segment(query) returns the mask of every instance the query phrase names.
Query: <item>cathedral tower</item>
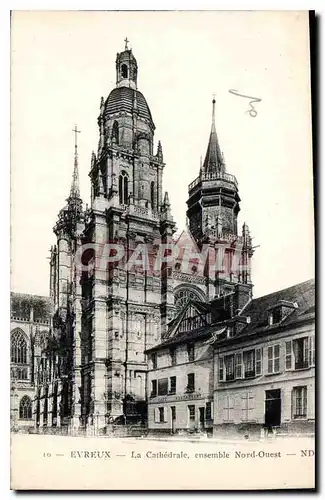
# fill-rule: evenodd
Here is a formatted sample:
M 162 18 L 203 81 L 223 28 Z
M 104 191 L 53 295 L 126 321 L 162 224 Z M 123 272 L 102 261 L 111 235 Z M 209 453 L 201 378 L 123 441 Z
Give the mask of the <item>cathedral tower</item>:
M 162 182 L 164 164 L 162 147 L 159 141 L 154 153 L 154 135 L 155 127 L 147 101 L 137 87 L 138 77 L 138 65 L 132 51 L 126 44 L 125 50 L 116 56 L 116 86 L 105 99 L 101 98 L 98 121 L 99 141 L 97 153 L 92 153 L 90 170 L 91 188 L 91 206 L 86 215 L 86 224 L 83 239 L 83 244 L 95 244 L 100 251 L 107 252 L 107 245 L 113 244 L 123 248 L 124 257 L 112 265 L 106 265 L 103 258 L 99 266 L 97 259 L 91 274 L 82 276 L 82 291 L 83 301 L 81 343 L 82 358 L 81 421 L 85 424 L 95 420 L 101 428 L 124 413 L 128 419 L 145 414 L 146 376 L 147 366 L 144 350 L 159 342 L 167 330 L 167 324 L 173 315 L 174 304 L 171 274 L 165 270 L 157 272 L 151 268 L 145 270 L 126 264 L 136 248 L 143 248 L 151 262 L 161 243 L 170 243 L 175 227 L 167 195 L 163 195 Z
M 205 243 L 216 249 L 216 269 L 213 279 L 209 281 L 209 290 L 208 294 L 210 298 L 232 292 L 241 288 L 247 300 L 251 297 L 252 285 L 251 281 L 250 262 L 253 254 L 252 241 L 247 223 L 243 225 L 242 232 L 238 235 L 237 218 L 240 210 L 239 201 L 238 184 L 235 176 L 227 172 L 223 153 L 221 151 L 215 125 L 215 98 L 212 102 L 212 125 L 206 154 L 203 164 L 201 162 L 199 175 L 189 186 L 188 208 L 187 213 L 190 231 L 198 246 L 202 248 Z

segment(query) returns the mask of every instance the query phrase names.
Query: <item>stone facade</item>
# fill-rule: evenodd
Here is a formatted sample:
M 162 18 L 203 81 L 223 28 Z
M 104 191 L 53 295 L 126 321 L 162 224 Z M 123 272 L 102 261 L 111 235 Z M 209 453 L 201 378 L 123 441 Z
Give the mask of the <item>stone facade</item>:
M 314 432 L 315 420 L 315 316 L 314 281 L 301 284 L 255 300 L 245 311 L 245 317 L 253 320 L 241 335 L 218 340 L 215 345 L 214 435 L 234 435 L 239 433 L 258 436 L 265 430 L 275 429 L 279 432 Z M 259 309 L 259 322 L 254 316 Z
M 213 358 L 211 345 L 206 345 L 204 340 L 173 345 L 151 352 L 151 359 L 148 374 L 148 424 L 149 430 L 155 433 L 177 433 L 187 430 L 212 430 L 213 384 Z
M 154 153 L 154 136 L 155 126 L 146 99 L 138 89 L 138 64 L 131 50 L 126 49 L 116 57 L 116 86 L 106 99 L 101 99 L 98 121 L 99 140 L 97 153 L 92 152 L 90 169 L 91 189 L 91 206 L 83 211 L 78 182 L 78 154 L 76 145 L 73 179 L 70 194 L 54 228 L 57 240 L 51 250 L 50 295 L 54 309 L 51 345 L 39 375 L 38 398 L 47 397 L 49 408 L 55 407 L 55 425 L 78 427 L 95 426 L 103 430 L 122 415 L 127 421 L 142 421 L 147 418 L 146 395 L 146 381 L 147 363 L 145 351 L 160 342 L 168 333 L 168 325 L 175 315 L 177 303 L 191 295 L 204 302 L 209 286 L 204 277 L 197 276 L 191 271 L 177 272 L 169 262 L 156 269 L 151 265 L 145 271 L 136 264 L 126 265 L 142 246 L 147 252 L 150 264 L 156 259 L 163 245 L 167 246 L 175 243 L 173 237 L 176 230 L 167 193 L 163 194 L 163 173 L 165 166 L 162 147 L 159 141 Z M 110 254 L 105 254 L 109 245 L 117 245 L 123 252 L 118 264 L 108 264 Z M 87 270 L 80 266 L 78 259 L 81 253 L 86 260 Z
M 11 353 L 10 363 L 11 371 L 11 384 L 10 388 L 11 406 L 11 428 L 14 430 L 26 429 L 34 427 L 36 407 L 34 403 L 38 369 L 41 359 L 41 354 L 43 349 L 47 344 L 49 335 L 51 310 L 49 298 L 31 295 L 16 293 L 11 293 L 11 320 L 10 325 L 11 331 L 10 335 Z

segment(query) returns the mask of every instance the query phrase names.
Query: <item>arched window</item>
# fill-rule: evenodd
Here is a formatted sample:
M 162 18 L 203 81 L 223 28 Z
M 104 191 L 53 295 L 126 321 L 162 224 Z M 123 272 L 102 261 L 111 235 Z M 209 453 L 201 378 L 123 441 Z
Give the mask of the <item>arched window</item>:
M 182 310 L 185 305 L 187 304 L 188 300 L 193 300 L 201 302 L 206 302 L 205 295 L 200 289 L 194 288 L 194 286 L 179 285 L 174 291 L 174 297 L 176 309 L 177 313 Z
M 27 364 L 27 344 L 26 339 L 24 335 L 20 330 L 13 332 L 11 336 L 11 361 L 12 363 L 23 364 Z
M 112 138 L 113 142 L 115 142 L 118 146 L 119 142 L 119 126 L 117 121 L 115 121 L 112 128 Z
M 121 73 L 123 78 L 128 78 L 128 68 L 126 64 L 122 64 L 121 69 Z
M 32 419 L 32 403 L 30 398 L 26 395 L 21 399 L 19 409 L 19 418 L 25 420 Z
M 150 187 L 151 202 L 151 206 L 153 210 L 155 207 L 155 185 L 153 181 L 152 180 Z
M 128 203 L 128 177 L 125 171 L 122 171 L 119 177 L 119 203 L 123 205 L 124 205 Z

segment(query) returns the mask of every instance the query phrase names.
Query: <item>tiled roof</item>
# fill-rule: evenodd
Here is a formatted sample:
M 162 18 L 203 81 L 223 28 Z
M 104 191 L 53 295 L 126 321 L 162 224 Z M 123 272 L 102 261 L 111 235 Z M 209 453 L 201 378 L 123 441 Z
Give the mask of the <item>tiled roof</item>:
M 137 107 L 139 116 L 148 120 L 153 124 L 153 122 L 150 110 L 145 98 L 141 92 L 128 87 L 119 87 L 112 90 L 107 99 L 105 105 L 105 112 L 109 115 L 120 112 L 125 112 L 132 113 L 134 104 L 134 98 L 136 93 L 137 101 Z
M 240 333 L 240 335 L 248 334 L 258 329 L 268 326 L 268 318 L 269 310 L 276 306 L 281 301 L 286 301 L 298 304 L 298 308 L 293 310 L 281 324 L 291 324 L 304 317 L 304 315 L 315 312 L 315 280 L 312 279 L 290 287 L 252 300 L 243 311 L 241 315 L 250 317 L 250 322 Z
M 33 308 L 34 320 L 36 322 L 48 322 L 50 318 L 51 310 L 51 305 L 49 297 L 11 292 L 11 318 L 23 319 L 29 322 L 30 316 L 31 308 Z
M 147 351 L 148 352 L 178 344 L 188 342 L 202 338 L 208 337 L 214 334 L 216 330 L 216 325 L 219 329 L 229 318 L 229 307 L 224 307 L 229 304 L 230 295 L 216 299 L 210 303 L 206 303 L 193 300 L 189 300 L 187 304 L 174 320 L 169 324 L 169 331 L 176 329 L 175 330 L 175 334 L 167 338 L 157 345 Z M 197 329 L 186 332 L 177 333 L 178 326 L 181 321 L 186 310 L 191 304 L 195 306 L 196 309 L 206 317 L 207 313 L 211 312 L 211 323 Z
M 312 317 L 315 313 L 315 280 L 313 279 L 273 293 L 253 299 L 242 311 L 241 316 L 250 318 L 250 322 L 245 325 L 236 336 L 226 339 L 224 332 L 221 337 L 217 336 L 215 340 L 234 342 L 239 338 L 256 333 L 261 330 L 267 332 L 276 332 L 279 326 L 292 325 L 300 320 Z M 233 294 L 229 294 L 225 296 L 217 298 L 209 303 L 203 303 L 196 301 L 190 301 L 173 321 L 170 325 L 170 329 L 175 329 L 176 331 L 173 335 L 147 351 L 150 352 L 170 346 L 195 340 L 214 336 L 217 331 L 229 324 L 231 303 Z M 178 334 L 177 329 L 179 323 L 186 309 L 191 304 L 204 313 L 211 312 L 212 320 L 211 324 L 201 327 L 196 330 L 185 332 Z M 274 307 L 278 305 L 280 301 L 284 301 L 298 304 L 297 308 L 292 307 L 292 311 L 280 324 L 269 326 L 268 319 L 269 311 Z

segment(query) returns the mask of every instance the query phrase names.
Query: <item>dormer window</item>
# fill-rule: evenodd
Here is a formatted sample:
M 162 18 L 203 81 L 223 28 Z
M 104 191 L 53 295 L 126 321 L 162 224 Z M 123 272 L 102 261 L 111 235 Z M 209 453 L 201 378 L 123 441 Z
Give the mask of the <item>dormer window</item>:
M 279 300 L 278 303 L 268 309 L 268 325 L 270 326 L 275 325 L 280 323 L 293 312 L 293 310 L 297 309 L 299 305 L 295 302 L 291 302 L 283 300 Z
M 272 313 L 273 324 L 279 323 L 283 318 L 283 312 L 282 307 L 278 307 L 274 309 Z
M 234 325 L 228 325 L 227 328 L 226 335 L 227 333 L 227 338 L 232 338 L 234 336 L 235 332 L 235 330 Z

